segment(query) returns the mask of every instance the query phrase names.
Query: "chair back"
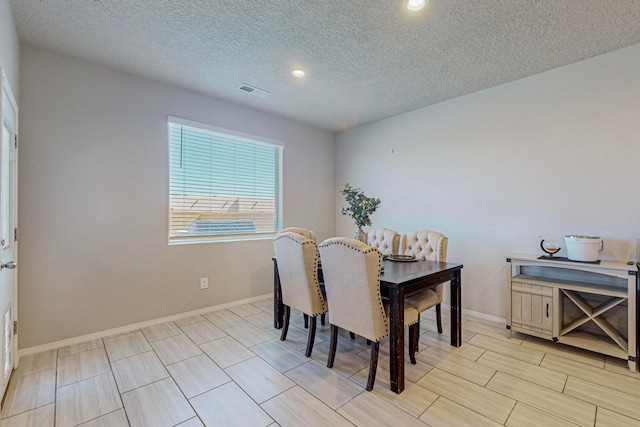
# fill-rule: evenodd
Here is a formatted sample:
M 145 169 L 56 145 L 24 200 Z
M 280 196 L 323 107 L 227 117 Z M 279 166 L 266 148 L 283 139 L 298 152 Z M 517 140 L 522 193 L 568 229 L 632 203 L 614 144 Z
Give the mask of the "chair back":
M 290 227 L 282 229 L 278 233 L 278 234 L 282 234 L 284 233 L 291 232 L 299 234 L 305 237 L 314 241 L 315 243 L 316 239 L 316 235 L 314 231 L 298 227 Z
M 372 230 L 367 233 L 367 244 L 372 247 L 377 248 L 383 255 L 395 255 L 399 254 L 400 240 L 400 234 L 393 230 L 386 228 L 381 228 L 379 229 Z
M 428 230 L 417 230 L 403 235 L 400 240 L 400 250 L 402 255 L 413 255 L 418 259 L 422 259 L 434 261 L 446 262 L 447 254 L 448 238 L 439 232 Z
M 296 309 L 310 316 L 314 316 L 327 312 L 327 306 L 318 282 L 318 251 L 315 241 L 293 232 L 287 232 L 276 235 L 273 240 L 274 250 L 281 284 L 283 304 Z
M 321 256 L 325 287 L 330 315 L 331 324 L 349 331 L 375 342 L 388 335 L 388 323 L 380 293 L 380 254 L 378 250 L 352 238 L 336 237 L 325 240 L 318 248 Z

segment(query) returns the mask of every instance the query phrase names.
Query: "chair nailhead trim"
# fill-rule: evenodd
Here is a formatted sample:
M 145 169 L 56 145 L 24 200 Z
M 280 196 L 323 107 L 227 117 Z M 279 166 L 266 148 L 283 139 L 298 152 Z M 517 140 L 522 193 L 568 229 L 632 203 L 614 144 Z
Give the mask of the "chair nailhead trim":
M 312 240 L 302 236 L 302 240 L 293 237 L 287 233 L 275 235 L 274 240 L 282 238 L 286 238 L 295 242 L 301 245 L 311 244 L 316 246 L 316 253 L 315 258 L 313 275 L 314 281 L 314 288 L 319 298 L 322 302 L 322 311 L 314 314 L 307 314 L 311 316 L 316 316 L 322 314 L 327 313 L 328 309 L 326 301 L 323 296 L 319 285 L 318 274 L 318 263 L 317 244 Z
M 361 253 L 366 254 L 376 251 L 379 252 L 377 248 L 373 247 L 364 251 L 359 248 L 357 248 L 347 242 L 339 241 L 332 241 L 330 242 L 321 244 L 320 247 L 327 247 L 331 245 L 340 245 L 348 247 L 348 248 Z M 380 286 L 377 286 L 377 294 L 380 307 L 386 318 L 386 315 L 380 292 Z M 385 323 L 385 334 L 376 339 L 371 341 L 377 342 L 389 334 L 388 325 L 388 319 Z M 379 284 L 380 281 L 380 261 L 378 258 L 378 273 L 377 278 Z

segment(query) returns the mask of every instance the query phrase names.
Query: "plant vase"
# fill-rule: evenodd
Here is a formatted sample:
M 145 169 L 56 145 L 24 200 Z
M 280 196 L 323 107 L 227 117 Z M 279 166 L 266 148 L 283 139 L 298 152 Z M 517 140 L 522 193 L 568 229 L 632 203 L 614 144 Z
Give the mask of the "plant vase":
M 354 238 L 366 244 L 367 237 L 366 233 L 362 230 L 362 226 L 371 226 L 370 216 L 375 212 L 381 203 L 380 199 L 376 198 L 367 197 L 362 190 L 358 188 L 354 188 L 347 182 L 341 192 L 344 196 L 349 206 L 340 208 L 341 214 L 350 216 L 354 220 L 357 230 L 354 235 Z

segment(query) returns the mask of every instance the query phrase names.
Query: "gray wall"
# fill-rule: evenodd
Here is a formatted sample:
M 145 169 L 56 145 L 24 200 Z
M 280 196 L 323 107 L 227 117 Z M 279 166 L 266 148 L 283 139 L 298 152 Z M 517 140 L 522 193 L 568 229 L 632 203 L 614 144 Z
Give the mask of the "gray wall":
M 539 253 L 539 237 L 560 240 L 565 234 L 592 234 L 604 237 L 605 249 L 601 258 L 621 261 L 636 260 L 636 239 L 640 238 L 640 200 L 637 189 L 640 177 L 640 44 L 571 65 L 338 134 L 336 191 L 346 182 L 364 189 L 368 195 L 381 197 L 382 205 L 372 218 L 374 227 L 386 226 L 401 232 L 422 228 L 439 230 L 449 237 L 448 260 L 463 263 L 463 305 L 466 309 L 498 317 L 506 315 L 505 279 L 507 254 L 514 252 Z M 348 217 L 338 217 L 337 234 L 352 235 L 355 228 Z M 567 256 L 564 248 L 559 255 Z
M 19 96 L 19 41 L 9 0 L 0 0 L 0 65 L 4 70 L 16 100 Z
M 268 293 L 272 290 L 271 240 L 243 242 L 178 245 L 167 245 L 168 203 L 168 168 L 167 116 L 170 115 L 284 141 L 284 225 L 309 227 L 317 232 L 319 240 L 335 235 L 335 135 L 303 124 L 99 66 L 28 45 L 21 46 L 21 125 L 19 217 L 20 225 L 20 252 L 19 299 L 21 334 L 21 349 Z M 199 290 L 199 277 L 209 277 L 209 290 Z

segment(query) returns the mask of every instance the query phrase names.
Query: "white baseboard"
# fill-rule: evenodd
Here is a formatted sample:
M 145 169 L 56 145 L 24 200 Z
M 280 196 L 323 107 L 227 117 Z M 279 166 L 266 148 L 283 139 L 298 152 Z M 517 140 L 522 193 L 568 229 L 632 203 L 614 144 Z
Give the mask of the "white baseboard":
M 463 316 L 466 315 L 472 316 L 480 319 L 499 323 L 506 325 L 506 318 L 491 315 L 484 313 L 474 311 L 465 309 L 463 309 L 462 312 Z
M 19 357 L 26 356 L 67 346 L 97 339 L 130 332 L 155 325 L 216 311 L 243 304 L 249 303 L 263 299 L 267 297 L 272 297 L 272 293 L 262 295 L 219 305 L 213 306 L 173 315 L 133 324 L 89 334 L 19 350 Z M 474 311 L 463 309 L 461 314 L 472 316 L 481 319 L 505 324 L 507 319 L 491 315 Z M 443 309 L 449 310 L 450 306 L 442 302 Z
M 63 340 L 32 347 L 20 349 L 18 353 L 20 357 L 26 356 L 63 347 L 84 342 L 129 332 L 159 324 L 204 314 L 243 304 L 249 303 L 263 299 L 266 297 L 272 297 L 273 293 L 268 293 L 263 295 L 223 304 L 204 308 L 169 316 L 129 325 L 80 336 Z
M 498 323 L 502 323 L 506 325 L 506 319 L 501 317 L 496 316 L 480 312 L 478 312 L 466 309 L 462 309 L 463 320 L 465 315 L 474 317 L 479 319 Z M 450 309 L 450 305 L 443 302 L 441 303 L 443 310 L 447 312 L 447 316 Z

